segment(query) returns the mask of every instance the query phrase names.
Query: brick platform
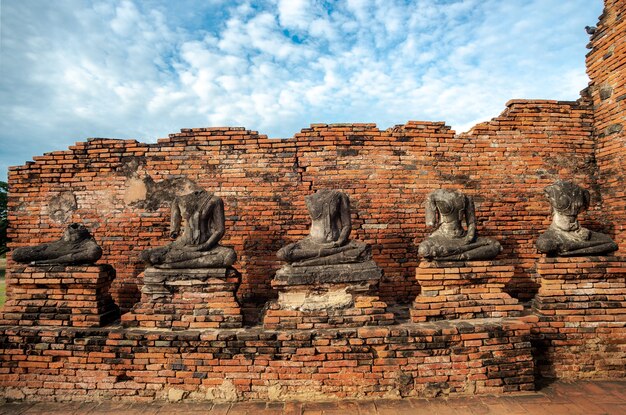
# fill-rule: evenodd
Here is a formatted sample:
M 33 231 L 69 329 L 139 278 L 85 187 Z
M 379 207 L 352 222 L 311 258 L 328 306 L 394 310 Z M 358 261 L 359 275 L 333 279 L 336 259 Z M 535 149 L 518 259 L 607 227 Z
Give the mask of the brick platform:
M 235 296 L 241 277 L 238 271 L 233 268 L 195 269 L 174 269 L 170 270 L 151 268 L 147 268 L 141 276 L 152 283 L 144 284 L 141 301 L 132 308 L 131 312 L 122 316 L 122 324 L 126 327 L 165 328 L 178 330 L 208 328 L 234 328 L 241 327 L 243 321 L 240 307 Z
M 540 278 L 540 287 L 538 293 L 533 301 L 533 308 L 539 315 L 568 316 L 582 315 L 587 317 L 579 321 L 618 321 L 626 316 L 626 258 L 610 257 L 575 257 L 571 258 L 541 258 L 537 264 L 537 273 Z
M 320 399 L 485 394 L 534 390 L 533 363 L 529 338 L 532 322 L 524 318 L 514 318 L 396 325 L 391 327 L 371 327 L 319 330 L 273 331 L 260 328 L 180 331 L 109 328 L 96 329 L 0 327 L 0 396 L 26 396 L 28 400 L 119 400 L 148 401 L 176 396 L 191 400 L 258 399 L 287 400 L 303 397 Z
M 523 310 L 523 306 L 515 299 L 503 291 L 506 284 L 511 281 L 514 271 L 514 266 L 502 265 L 496 261 L 440 262 L 432 262 L 422 261 L 416 271 L 416 278 L 421 288 L 421 293 L 414 301 L 410 312 L 412 321 L 417 322 L 447 319 L 462 319 L 519 316 Z
M 116 320 L 119 316 L 119 310 L 108 291 L 115 277 L 115 270 L 109 265 L 93 265 L 91 266 L 31 266 L 13 270 L 10 274 L 11 287 L 10 298 L 6 303 L 0 315 L 0 324 L 29 326 L 34 325 L 54 326 L 99 327 Z
M 538 261 L 537 268 L 541 286 L 537 295 L 533 302 L 533 310 L 540 318 L 533 330 L 533 339 L 538 371 L 544 376 L 566 378 L 613 378 L 626 376 L 626 262 L 624 258 L 612 257 L 578 257 L 574 258 L 543 258 Z
M 263 326 L 268 329 L 322 329 L 344 327 L 355 327 L 379 325 L 390 325 L 394 323 L 394 314 L 387 311 L 387 304 L 377 296 L 356 296 L 351 306 L 344 308 L 333 308 L 302 311 L 304 310 L 284 309 L 277 300 L 269 302 L 263 318 Z

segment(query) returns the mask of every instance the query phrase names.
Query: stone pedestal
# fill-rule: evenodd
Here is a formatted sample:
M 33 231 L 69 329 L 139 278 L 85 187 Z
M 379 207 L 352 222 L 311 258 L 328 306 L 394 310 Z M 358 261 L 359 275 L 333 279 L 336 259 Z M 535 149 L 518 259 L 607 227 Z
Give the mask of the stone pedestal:
M 496 318 L 520 316 L 524 306 L 504 291 L 504 286 L 512 279 L 514 272 L 514 267 L 509 265 L 503 265 L 495 261 L 440 262 L 420 262 L 416 272 L 416 278 L 421 287 L 420 295 L 415 299 L 410 312 L 412 321 L 417 322 L 450 319 Z
M 285 266 L 278 270 L 271 286 L 278 291 L 278 299 L 268 304 L 263 319 L 263 324 L 266 329 L 298 329 L 352 327 L 358 327 L 368 325 L 385 325 L 394 323 L 393 314 L 386 311 L 387 304 L 382 302 L 376 294 L 382 271 L 373 260 L 361 263 L 302 267 Z
M 626 257 L 545 257 L 538 260 L 536 269 L 540 286 L 532 304 L 534 313 L 540 318 L 532 331 L 532 338 L 537 372 L 546 377 L 575 378 L 586 378 L 599 377 L 610 378 L 624 377 L 626 373 L 626 272 Z
M 116 320 L 119 316 L 119 310 L 108 291 L 115 276 L 115 270 L 109 265 L 73 266 L 46 266 L 31 266 L 11 271 L 9 279 L 10 286 L 9 299 L 4 306 L 0 315 L 0 325 L 21 325 L 92 327 L 100 327 Z
M 141 301 L 128 313 L 122 316 L 122 324 L 126 327 L 165 328 L 182 330 L 186 329 L 209 328 L 237 328 L 242 326 L 242 314 L 235 295 L 241 280 L 241 274 L 233 268 L 193 269 L 167 269 L 147 268 L 142 275 L 144 282 Z
M 584 316 L 586 321 L 615 321 L 618 315 L 626 316 L 626 258 L 610 257 L 559 257 L 551 258 L 546 257 L 539 259 L 537 265 L 540 287 L 533 301 L 533 309 L 540 315 L 557 317 Z

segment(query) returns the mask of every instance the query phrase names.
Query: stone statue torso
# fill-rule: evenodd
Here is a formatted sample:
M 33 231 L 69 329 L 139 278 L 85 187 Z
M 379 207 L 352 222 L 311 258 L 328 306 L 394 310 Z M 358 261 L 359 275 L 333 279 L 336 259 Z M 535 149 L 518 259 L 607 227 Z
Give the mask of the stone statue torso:
M 184 222 L 184 227 L 181 235 L 176 241 L 176 245 L 196 245 L 201 244 L 207 241 L 213 233 L 211 216 L 215 205 L 212 193 L 206 192 L 202 194 L 198 197 L 195 192 L 178 198 L 174 203 L 178 204 L 181 216 Z
M 565 256 L 600 255 L 609 253 L 619 249 L 614 241 L 607 235 L 599 232 L 595 232 L 581 226 L 577 218 L 578 214 L 589 207 L 590 199 L 589 192 L 572 182 L 560 180 L 545 188 L 544 192 L 550 203 L 552 210 L 552 222 L 549 228 L 537 239 L 536 246 L 539 251 L 548 255 Z
M 176 198 L 171 204 L 171 237 L 176 239 L 168 245 L 158 248 L 146 250 L 140 256 L 143 262 L 158 268 L 216 268 L 232 266 L 236 259 L 236 254 L 232 248 L 222 246 L 217 244 L 224 234 L 225 228 L 224 209 L 221 199 L 213 194 L 204 190 L 197 190 L 189 194 Z
M 309 235 L 299 241 L 287 245 L 279 250 L 276 256 L 294 266 L 304 266 L 335 265 L 368 261 L 371 257 L 371 249 L 368 244 L 348 239 L 351 231 L 349 198 L 346 194 L 338 190 L 330 189 L 323 189 L 305 197 L 305 202 L 311 218 L 311 225 L 309 231 Z
M 465 196 L 456 192 L 448 192 L 433 200 L 440 217 L 440 223 L 436 231 L 430 236 L 435 236 L 439 235 L 454 238 L 464 237 L 466 233 L 461 224 L 466 206 Z
M 435 231 L 419 244 L 418 252 L 421 257 L 432 260 L 460 261 L 473 260 L 485 260 L 494 258 L 502 249 L 500 243 L 487 237 L 476 237 L 476 223 L 473 199 L 456 190 L 438 189 L 428 195 L 426 203 L 426 225 L 436 227 Z M 463 220 L 466 222 L 467 230 L 463 226 Z
M 341 232 L 340 211 L 341 195 L 338 191 L 332 190 L 323 190 L 305 197 L 305 202 L 309 211 L 312 221 L 310 231 L 310 237 L 314 242 L 323 243 L 332 242 L 337 240 Z

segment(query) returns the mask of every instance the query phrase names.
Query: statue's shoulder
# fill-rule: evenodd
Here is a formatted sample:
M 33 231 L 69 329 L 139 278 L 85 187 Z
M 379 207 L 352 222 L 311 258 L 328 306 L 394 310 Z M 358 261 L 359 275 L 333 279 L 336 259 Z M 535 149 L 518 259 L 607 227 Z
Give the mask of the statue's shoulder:
M 223 199 L 219 196 L 216 195 L 212 193 L 210 195 L 210 202 L 213 204 L 223 204 Z

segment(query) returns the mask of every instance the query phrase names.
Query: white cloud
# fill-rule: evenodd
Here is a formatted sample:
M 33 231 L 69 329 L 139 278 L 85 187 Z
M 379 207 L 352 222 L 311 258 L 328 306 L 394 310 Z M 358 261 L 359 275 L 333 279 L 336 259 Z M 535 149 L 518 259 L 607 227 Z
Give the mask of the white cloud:
M 603 2 L 583 0 L 457 0 L 451 1 L 351 0 L 333 3 L 320 0 L 210 1 L 121 0 L 109 2 L 70 0 L 62 2 L 38 2 L 36 8 L 27 2 L 3 2 L 1 31 L 0 142 L 3 148 L 0 168 L 20 163 L 44 151 L 60 149 L 91 136 L 134 137 L 148 142 L 181 128 L 223 125 L 242 125 L 275 137 L 288 137 L 313 122 L 377 122 L 380 129 L 412 119 L 443 120 L 459 130 L 467 130 L 476 122 L 497 116 L 510 98 L 575 99 L 587 82 L 584 67 L 586 36 L 582 27 L 595 24 Z
M 310 0 L 278 0 L 278 15 L 281 26 L 288 28 L 305 29 L 310 21 Z
M 123 1 L 116 9 L 114 18 L 110 21 L 110 25 L 114 33 L 121 36 L 130 36 L 138 23 L 140 23 L 140 16 L 138 11 L 134 4 L 130 1 Z

